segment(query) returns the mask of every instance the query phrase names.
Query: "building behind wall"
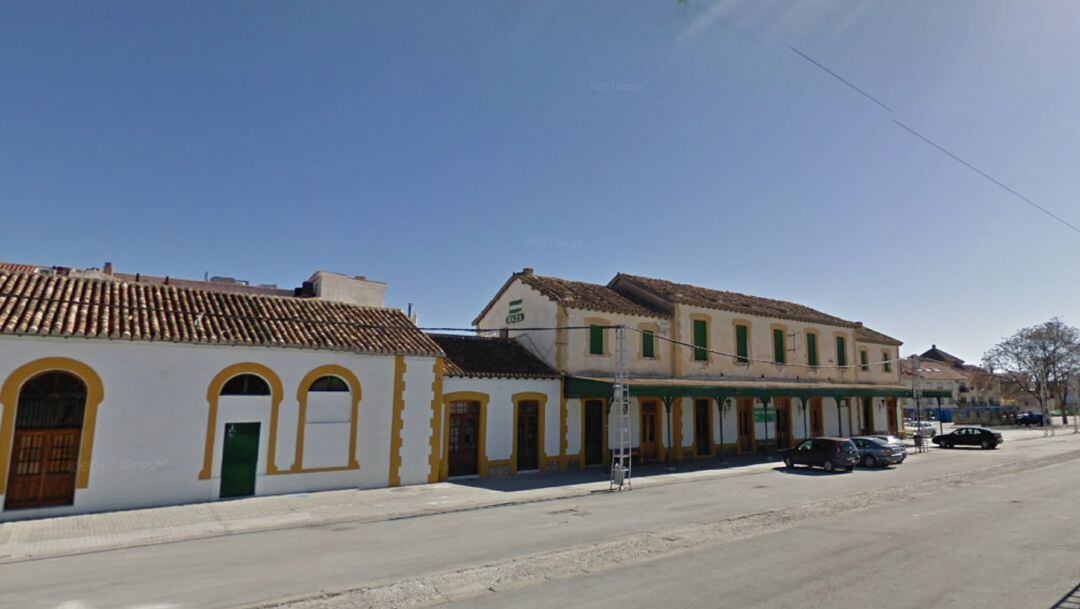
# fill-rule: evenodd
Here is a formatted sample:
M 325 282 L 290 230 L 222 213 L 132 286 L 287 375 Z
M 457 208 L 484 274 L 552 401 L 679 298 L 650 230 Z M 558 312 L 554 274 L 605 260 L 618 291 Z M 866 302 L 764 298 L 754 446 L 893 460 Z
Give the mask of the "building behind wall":
M 897 399 L 910 392 L 900 382 L 898 359 L 899 341 L 864 326 L 799 304 L 620 273 L 605 286 L 539 275 L 529 268 L 512 275 L 473 322 L 481 333 L 515 338 L 564 377 L 566 444 L 561 455 L 564 468 L 605 464 L 615 439 L 607 410 L 615 364 L 612 325 L 629 326 L 632 438 L 635 453 L 644 461 L 715 456 L 719 452 L 768 451 L 793 444 L 796 439 L 817 435 L 854 435 L 861 432 L 900 432 Z

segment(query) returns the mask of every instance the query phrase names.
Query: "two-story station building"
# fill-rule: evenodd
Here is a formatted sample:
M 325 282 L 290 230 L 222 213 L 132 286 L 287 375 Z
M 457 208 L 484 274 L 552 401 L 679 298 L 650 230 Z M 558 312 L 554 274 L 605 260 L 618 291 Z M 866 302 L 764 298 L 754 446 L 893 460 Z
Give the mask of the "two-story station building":
M 848 436 L 869 433 L 899 433 L 898 399 L 911 391 L 901 384 L 898 362 L 900 341 L 863 326 L 799 304 L 620 273 L 605 285 L 541 276 L 527 268 L 512 275 L 473 322 L 481 333 L 513 337 L 563 376 L 558 455 L 548 456 L 563 468 L 604 464 L 616 436 L 608 424 L 615 361 L 613 325 L 627 325 L 631 395 L 632 445 L 643 460 L 681 459 L 770 450 L 790 446 L 798 439 L 821 435 Z

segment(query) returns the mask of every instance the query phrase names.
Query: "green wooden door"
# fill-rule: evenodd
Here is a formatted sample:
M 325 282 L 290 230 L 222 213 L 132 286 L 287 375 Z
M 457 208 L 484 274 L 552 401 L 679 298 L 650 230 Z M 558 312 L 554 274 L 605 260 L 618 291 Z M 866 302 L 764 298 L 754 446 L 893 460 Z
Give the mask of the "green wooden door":
M 220 498 L 249 496 L 254 494 L 259 450 L 260 423 L 255 422 L 247 423 L 226 423 L 222 456 Z

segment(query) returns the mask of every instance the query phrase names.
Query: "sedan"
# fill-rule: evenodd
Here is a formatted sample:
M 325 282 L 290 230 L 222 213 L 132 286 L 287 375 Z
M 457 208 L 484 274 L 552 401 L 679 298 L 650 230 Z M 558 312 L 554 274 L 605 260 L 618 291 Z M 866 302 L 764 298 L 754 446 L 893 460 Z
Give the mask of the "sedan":
M 880 466 L 884 467 L 889 465 L 902 463 L 906 457 L 906 447 L 893 445 L 877 437 L 865 436 L 863 437 L 856 437 L 852 439 L 859 451 L 861 464 L 866 467 L 871 468 Z
M 1044 426 L 1044 419 L 1042 413 L 1026 412 L 1016 417 L 1016 425 L 1027 426 Z
M 859 452 L 856 446 L 851 440 L 844 438 L 821 437 L 803 441 L 794 448 L 782 449 L 780 453 L 786 467 L 792 470 L 796 465 L 819 466 L 830 472 L 840 469 L 846 471 L 851 471 L 859 463 Z
M 931 441 L 944 448 L 951 448 L 955 446 L 979 446 L 985 449 L 993 449 L 1003 442 L 1003 435 L 986 428 L 978 427 L 961 427 L 949 433 L 934 436 Z

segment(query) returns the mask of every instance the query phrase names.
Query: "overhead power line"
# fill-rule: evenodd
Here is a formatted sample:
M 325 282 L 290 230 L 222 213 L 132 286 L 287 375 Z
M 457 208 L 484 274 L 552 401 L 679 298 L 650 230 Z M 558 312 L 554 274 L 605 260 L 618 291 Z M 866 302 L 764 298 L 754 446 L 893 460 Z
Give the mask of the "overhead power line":
M 1080 233 L 1080 228 L 1043 206 L 1005 184 L 909 126 L 898 120 L 893 119 L 894 123 L 909 133 L 995 185 L 1061 224 L 1075 232 Z M 892 114 L 894 113 L 893 109 L 828 67 L 793 46 L 788 45 L 790 50 L 869 100 Z

